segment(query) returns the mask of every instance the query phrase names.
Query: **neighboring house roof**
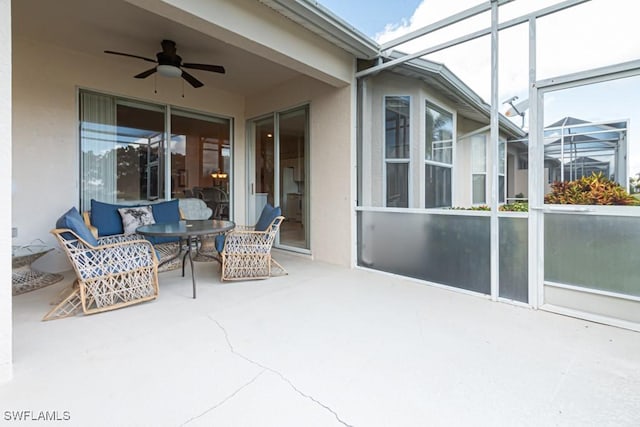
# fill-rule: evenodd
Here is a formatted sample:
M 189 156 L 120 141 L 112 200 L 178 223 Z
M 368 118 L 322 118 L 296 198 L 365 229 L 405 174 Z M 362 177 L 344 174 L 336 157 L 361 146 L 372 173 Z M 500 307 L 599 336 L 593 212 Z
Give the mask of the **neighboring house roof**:
M 571 144 L 579 146 L 581 150 L 586 150 L 591 152 L 600 151 L 610 151 L 618 149 L 627 127 L 627 122 L 623 120 L 614 121 L 610 121 L 603 123 L 595 123 L 572 117 L 565 117 L 545 127 L 545 147 L 546 152 L 550 152 L 555 148 L 556 152 L 560 150 L 562 144 L 567 145 Z

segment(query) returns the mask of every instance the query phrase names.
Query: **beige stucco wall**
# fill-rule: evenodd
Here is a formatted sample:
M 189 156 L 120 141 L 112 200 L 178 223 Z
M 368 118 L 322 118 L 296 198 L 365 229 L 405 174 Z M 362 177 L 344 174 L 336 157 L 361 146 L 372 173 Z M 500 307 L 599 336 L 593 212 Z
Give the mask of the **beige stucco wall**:
M 205 86 L 196 90 L 186 86 L 183 99 L 181 80 L 157 77 L 157 95 L 153 88 L 153 79 L 141 80 L 133 79 L 128 73 L 118 71 L 118 62 L 98 56 L 90 56 L 54 46 L 22 39 L 15 39 L 13 65 L 13 141 L 12 161 L 15 166 L 12 175 L 13 192 L 12 223 L 20 231 L 13 244 L 26 244 L 36 239 L 54 243 L 49 233 L 58 217 L 72 206 L 77 206 L 79 198 L 79 154 L 77 97 L 78 87 L 164 104 L 168 104 L 235 118 L 234 134 L 234 169 L 237 187 L 243 188 L 244 166 L 244 97 Z M 234 209 L 243 221 L 244 197 L 234 197 Z
M 11 221 L 10 209 L 7 209 L 7 205 L 12 206 L 11 187 L 11 173 L 12 169 L 11 156 L 12 143 L 11 126 L 12 121 L 11 80 L 12 76 L 11 63 L 11 0 L 0 0 L 0 135 L 2 139 L 0 146 L 0 199 L 4 200 L 5 207 L 0 215 L 0 277 L 3 277 L 0 281 L 0 383 L 7 381 L 12 377 L 12 323 L 11 262 L 10 251 L 11 241 L 10 237 Z
M 246 105 L 247 118 L 255 117 L 309 103 L 310 121 L 309 183 L 311 236 L 310 241 L 312 255 L 315 259 L 342 265 L 351 265 L 351 245 L 353 208 L 352 173 L 352 151 L 355 125 L 354 118 L 355 99 L 352 86 L 337 88 L 303 76 L 278 87 L 273 88 L 259 95 L 247 98 Z

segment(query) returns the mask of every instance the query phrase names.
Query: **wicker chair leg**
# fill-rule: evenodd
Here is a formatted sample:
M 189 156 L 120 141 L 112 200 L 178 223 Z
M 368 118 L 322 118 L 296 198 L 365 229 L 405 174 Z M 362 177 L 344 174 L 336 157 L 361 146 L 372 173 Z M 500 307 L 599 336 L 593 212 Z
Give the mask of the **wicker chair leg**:
M 271 265 L 272 263 L 271 270 L 271 275 L 288 275 L 288 273 L 286 269 L 279 263 L 275 260 L 276 259 L 271 258 Z M 274 267 L 277 272 L 278 273 L 274 272 Z
M 45 321 L 64 318 L 76 315 L 78 313 L 82 310 L 82 301 L 81 301 L 79 288 L 73 287 L 68 295 L 45 315 L 42 320 Z

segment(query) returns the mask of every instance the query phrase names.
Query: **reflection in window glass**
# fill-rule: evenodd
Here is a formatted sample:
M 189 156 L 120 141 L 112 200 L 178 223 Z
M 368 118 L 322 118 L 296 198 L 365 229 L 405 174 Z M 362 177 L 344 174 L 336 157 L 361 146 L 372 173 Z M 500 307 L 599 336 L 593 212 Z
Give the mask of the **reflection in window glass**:
M 453 115 L 426 101 L 425 169 L 425 208 L 451 207 L 451 181 L 453 157 Z
M 453 115 L 427 102 L 426 105 L 426 142 L 425 159 L 448 164 L 452 164 L 453 122 Z
M 230 202 L 229 185 L 231 179 L 230 156 L 230 120 L 218 118 L 192 112 L 173 109 L 171 119 L 172 138 L 171 153 L 171 181 L 172 197 L 199 197 L 211 208 L 215 218 L 228 218 Z
M 80 145 L 81 149 L 80 206 L 83 210 L 90 209 L 90 199 L 111 203 L 163 199 L 168 193 L 165 183 L 166 162 L 170 160 L 170 197 L 197 196 L 198 190 L 215 185 L 208 169 L 202 167 L 203 150 L 202 141 L 208 141 L 215 145 L 218 155 L 218 168 L 227 173 L 227 185 L 229 180 L 230 121 L 196 113 L 173 110 L 171 117 L 171 128 L 173 133 L 169 142 L 165 141 L 167 114 L 167 107 L 86 91 L 80 91 Z
M 426 182 L 425 189 L 425 208 L 432 208 L 451 207 L 451 182 L 452 168 L 427 164 L 425 167 L 425 178 Z
M 386 158 L 401 159 L 408 159 L 410 150 L 410 96 L 389 96 L 385 98 L 385 152 Z
M 410 96 L 386 96 L 385 101 L 385 152 L 386 174 L 386 207 L 409 207 L 408 197 L 410 150 Z
M 408 163 L 388 163 L 386 172 L 387 182 L 387 194 L 386 207 L 408 207 L 408 175 L 409 167 Z

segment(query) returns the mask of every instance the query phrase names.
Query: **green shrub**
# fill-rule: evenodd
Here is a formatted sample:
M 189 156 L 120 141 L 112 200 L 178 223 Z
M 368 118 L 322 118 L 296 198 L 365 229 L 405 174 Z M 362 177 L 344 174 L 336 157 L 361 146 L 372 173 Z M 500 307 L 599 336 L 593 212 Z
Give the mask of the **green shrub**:
M 522 202 L 516 201 L 516 202 L 508 204 L 501 205 L 499 208 L 500 211 L 519 212 L 528 212 L 528 202 Z
M 490 211 L 490 207 L 486 205 L 479 205 L 481 206 L 463 207 L 452 207 L 448 209 L 457 210 L 462 210 L 481 211 Z
M 552 192 L 545 196 L 545 203 L 556 204 L 600 205 L 640 205 L 640 201 L 632 196 L 622 187 L 619 184 L 604 177 L 602 173 L 594 173 L 590 176 L 567 182 L 554 182 L 552 185 Z

